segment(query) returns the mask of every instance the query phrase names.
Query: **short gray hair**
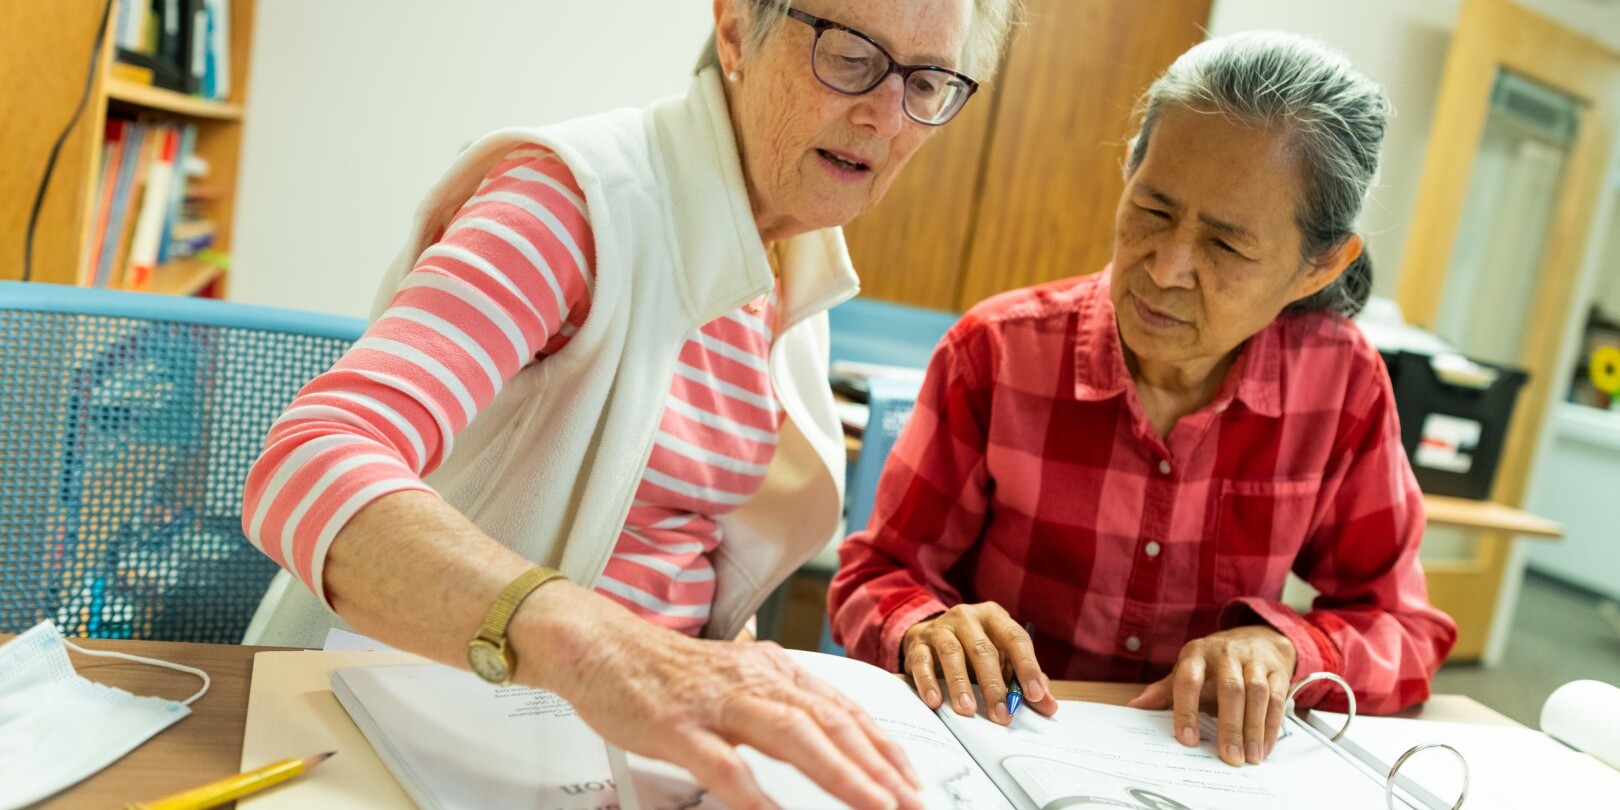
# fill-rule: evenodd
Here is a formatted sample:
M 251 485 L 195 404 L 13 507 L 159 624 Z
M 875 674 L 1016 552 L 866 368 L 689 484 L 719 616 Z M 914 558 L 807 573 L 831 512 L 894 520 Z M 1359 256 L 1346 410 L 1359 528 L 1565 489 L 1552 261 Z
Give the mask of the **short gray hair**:
M 1126 166 L 1127 176 L 1142 164 L 1156 120 L 1169 105 L 1222 115 L 1237 121 L 1282 129 L 1294 142 L 1305 181 L 1294 218 L 1302 234 L 1302 258 L 1313 263 L 1355 233 L 1356 222 L 1379 169 L 1380 149 L 1393 108 L 1381 87 L 1354 68 L 1346 57 L 1311 38 L 1278 32 L 1246 32 L 1209 40 L 1185 52 L 1144 94 L 1138 104 L 1141 126 L 1131 141 Z M 1364 245 L 1361 255 L 1328 287 L 1289 306 L 1286 311 L 1331 311 L 1352 318 L 1365 304 L 1371 290 L 1372 266 Z
M 993 75 L 1016 26 L 1022 22 L 1026 0 L 973 0 L 974 12 L 965 49 L 963 72 L 981 83 L 988 82 Z M 786 13 L 791 4 L 790 0 L 726 0 L 738 4 L 745 32 L 743 46 L 744 60 L 757 51 L 786 18 Z M 711 67 L 719 67 L 716 34 L 712 32 L 694 69 L 695 74 Z

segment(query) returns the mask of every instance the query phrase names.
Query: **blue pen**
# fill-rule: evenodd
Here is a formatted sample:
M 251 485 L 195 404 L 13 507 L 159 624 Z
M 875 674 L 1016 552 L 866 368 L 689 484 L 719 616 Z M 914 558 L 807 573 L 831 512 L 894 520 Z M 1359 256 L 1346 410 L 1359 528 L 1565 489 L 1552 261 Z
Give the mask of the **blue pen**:
M 1015 674 L 1010 680 L 1009 689 L 1006 700 L 1009 718 L 1016 713 L 1022 702 L 1022 688 L 1020 683 Z
M 1009 719 L 1014 715 L 1023 702 L 1023 689 L 1015 673 L 1010 676 L 1009 689 L 1006 700 Z M 1026 622 L 1023 626 L 1026 633 L 1032 635 L 1032 623 Z

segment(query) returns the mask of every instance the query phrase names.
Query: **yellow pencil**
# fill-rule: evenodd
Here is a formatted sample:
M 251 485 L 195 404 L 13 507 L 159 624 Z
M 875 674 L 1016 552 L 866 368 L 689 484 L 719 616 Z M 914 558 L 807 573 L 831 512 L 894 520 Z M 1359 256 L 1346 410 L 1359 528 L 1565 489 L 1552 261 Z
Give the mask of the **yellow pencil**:
M 140 802 L 127 804 L 124 810 L 204 810 L 259 791 L 302 774 L 332 756 L 336 752 L 328 752 L 304 758 L 283 760 L 234 776 L 228 777 L 200 787 L 150 802 Z

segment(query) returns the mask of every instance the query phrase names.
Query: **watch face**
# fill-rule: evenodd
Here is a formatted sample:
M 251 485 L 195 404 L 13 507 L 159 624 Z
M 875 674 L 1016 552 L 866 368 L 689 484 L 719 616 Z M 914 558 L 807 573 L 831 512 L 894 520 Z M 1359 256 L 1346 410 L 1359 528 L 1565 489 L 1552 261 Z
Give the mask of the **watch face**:
M 486 681 L 503 684 L 509 680 L 509 669 L 503 653 L 494 645 L 481 639 L 468 643 L 468 661 L 473 671 Z

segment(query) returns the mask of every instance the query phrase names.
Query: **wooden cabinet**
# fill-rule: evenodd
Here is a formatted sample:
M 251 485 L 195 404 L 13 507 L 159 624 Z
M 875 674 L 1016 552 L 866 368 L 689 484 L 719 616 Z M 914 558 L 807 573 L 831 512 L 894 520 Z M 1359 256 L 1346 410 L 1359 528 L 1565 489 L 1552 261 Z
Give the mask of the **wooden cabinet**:
M 1123 185 L 1121 170 L 1136 97 L 1180 54 L 1203 38 L 1212 0 L 1030 0 L 1028 22 L 1012 43 L 999 74 L 962 113 L 919 151 L 880 206 L 845 228 L 866 296 L 958 312 L 997 292 L 1102 269 L 1111 256 L 1114 209 Z
M 254 0 L 230 0 L 230 103 L 220 103 L 120 80 L 111 75 L 112 30 L 119 0 L 111 0 L 110 14 L 105 0 L 51 0 L 50 2 L 0 2 L 0 81 L 6 89 L 0 96 L 0 280 L 24 279 L 29 223 L 37 196 L 41 202 L 33 239 L 31 280 L 67 284 L 77 284 L 95 205 L 102 137 L 109 110 L 198 125 L 196 153 L 210 165 L 208 184 L 222 192 L 210 215 L 216 225 L 215 249 L 229 254 L 254 12 Z M 210 288 L 215 295 L 223 292 L 223 271 L 195 261 L 180 261 L 157 268 L 151 290 L 188 295 Z M 42 198 L 38 195 L 54 150 L 56 159 Z M 108 29 L 98 52 L 93 50 L 104 15 Z

